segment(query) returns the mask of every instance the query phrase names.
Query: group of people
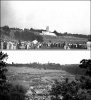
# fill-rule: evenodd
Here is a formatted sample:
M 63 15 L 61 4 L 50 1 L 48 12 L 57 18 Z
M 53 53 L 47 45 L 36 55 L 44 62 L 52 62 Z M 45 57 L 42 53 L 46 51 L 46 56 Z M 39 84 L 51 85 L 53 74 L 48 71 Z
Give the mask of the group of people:
M 45 42 L 31 41 L 33 42 L 27 41 L 23 41 L 19 42 L 21 41 L 16 42 L 8 41 L 1 41 L 0 45 L 0 49 L 6 49 L 10 50 L 8 49 L 12 50 L 15 49 L 13 50 L 17 49 L 15 50 L 20 49 L 87 49 L 87 44 L 85 43 L 82 44 L 78 43 L 68 43 L 64 42 L 60 43 L 53 43 L 49 41 L 50 42 Z

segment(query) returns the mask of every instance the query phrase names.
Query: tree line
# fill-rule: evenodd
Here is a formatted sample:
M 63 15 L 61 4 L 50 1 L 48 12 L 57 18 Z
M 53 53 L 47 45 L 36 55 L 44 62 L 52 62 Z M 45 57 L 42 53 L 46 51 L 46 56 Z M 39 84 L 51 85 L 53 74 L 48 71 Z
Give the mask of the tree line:
M 63 33 L 59 32 L 55 31 L 57 30 L 52 31 L 58 36 L 72 36 L 81 38 L 85 38 L 89 40 L 90 42 L 91 40 L 91 35 L 90 34 L 88 35 L 74 33 L 76 34 L 74 34 L 66 32 Z

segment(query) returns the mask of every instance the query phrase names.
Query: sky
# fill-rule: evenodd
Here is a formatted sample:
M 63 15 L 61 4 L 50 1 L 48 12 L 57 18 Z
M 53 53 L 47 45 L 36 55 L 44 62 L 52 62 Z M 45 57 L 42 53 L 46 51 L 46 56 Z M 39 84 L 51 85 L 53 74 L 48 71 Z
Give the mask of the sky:
M 4 50 L 3 52 L 8 54 L 8 58 L 6 62 L 9 63 L 13 63 L 11 62 L 18 63 L 23 63 L 21 64 L 27 63 L 31 63 L 35 62 L 43 64 L 44 63 L 49 63 L 47 62 L 52 63 L 56 63 L 56 64 L 58 63 L 62 65 L 65 64 L 79 64 L 82 59 L 91 59 L 90 56 L 90 51 L 86 50 L 77 50 L 79 51 L 75 50 L 71 51 L 70 50 L 68 51 L 62 50 L 64 51 L 56 50 L 33 50 L 35 51 L 31 50 L 26 50 L 28 51 L 24 50 L 14 50 L 16 51 L 12 50 Z
M 1 3 L 1 26 L 8 25 L 10 27 L 26 28 L 45 29 L 46 29 L 46 26 L 49 26 L 51 32 L 52 31 L 57 30 L 59 32 L 65 32 L 83 34 L 90 34 L 90 1 L 86 0 L 88 1 L 13 1 L 9 0 L 11 1 L 0 1 Z

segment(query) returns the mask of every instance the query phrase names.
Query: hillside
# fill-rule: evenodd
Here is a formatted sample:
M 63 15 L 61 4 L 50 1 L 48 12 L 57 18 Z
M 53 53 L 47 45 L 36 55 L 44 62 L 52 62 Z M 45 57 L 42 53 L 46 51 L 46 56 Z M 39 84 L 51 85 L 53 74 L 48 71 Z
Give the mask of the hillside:
M 54 42 L 58 43 L 62 42 L 75 43 L 84 43 L 88 41 L 89 40 L 85 38 L 81 38 L 72 36 L 55 36 L 57 37 L 49 36 L 43 36 L 44 43 L 45 42 L 49 43 L 47 42 L 51 41 L 52 43 L 56 43 Z
M 36 39 L 41 42 L 43 42 L 43 41 L 48 43 L 50 40 L 52 43 L 57 42 L 55 43 L 61 42 L 76 43 L 85 43 L 89 40 L 87 39 L 90 39 L 90 35 L 75 34 L 64 33 L 60 34 L 62 33 L 58 33 L 54 31 L 54 34 L 56 34 L 56 36 L 43 35 L 39 35 L 42 31 L 46 31 L 42 29 L 41 30 L 39 29 L 32 29 L 32 27 L 29 31 L 29 29 L 26 29 L 22 30 L 24 29 L 14 28 L 10 28 L 7 26 L 2 27 L 0 28 L 0 32 L 1 36 L 0 37 L 2 36 L 1 40 L 2 39 L 13 40 L 21 40 L 28 41 L 32 41 Z
M 0 30 L 0 39 L 4 40 L 5 41 L 13 41 L 17 42 L 18 40 L 13 36 L 12 38 L 12 34 L 15 34 L 13 33 L 7 32 L 3 30 Z

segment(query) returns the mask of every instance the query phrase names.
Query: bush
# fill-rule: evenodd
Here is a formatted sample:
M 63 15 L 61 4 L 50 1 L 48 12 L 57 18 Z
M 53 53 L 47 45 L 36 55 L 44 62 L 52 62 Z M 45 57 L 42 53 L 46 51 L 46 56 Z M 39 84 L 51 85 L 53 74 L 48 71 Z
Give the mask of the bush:
M 69 82 L 67 78 L 64 82 L 61 82 L 61 83 L 56 80 L 52 87 L 51 92 L 50 90 L 51 100 L 91 100 L 91 79 L 83 76 L 78 80 L 74 80 L 76 81 Z
M 5 54 L 1 52 L 0 53 L 0 100 L 24 100 L 25 98 L 26 89 L 22 86 L 20 85 L 14 85 L 10 83 L 8 83 L 6 77 L 5 72 L 7 71 L 6 67 L 6 63 L 4 61 L 5 57 L 7 57 L 7 54 Z
M 1 52 L 0 53 L 0 86 L 3 85 L 6 81 L 6 77 L 5 72 L 7 71 L 6 66 L 6 62 L 5 64 L 4 60 L 7 56 L 8 58 L 7 54 L 5 54 Z
M 88 59 L 84 59 L 80 61 L 80 63 L 79 67 L 82 68 L 86 69 L 86 75 L 89 75 L 91 78 L 91 59 L 86 60 Z
M 0 86 L 0 100 L 25 100 L 26 87 L 25 89 L 23 86 L 19 85 L 13 85 L 9 83 L 7 83 L 1 88 Z M 3 90 L 3 91 L 2 92 L 2 90 Z

